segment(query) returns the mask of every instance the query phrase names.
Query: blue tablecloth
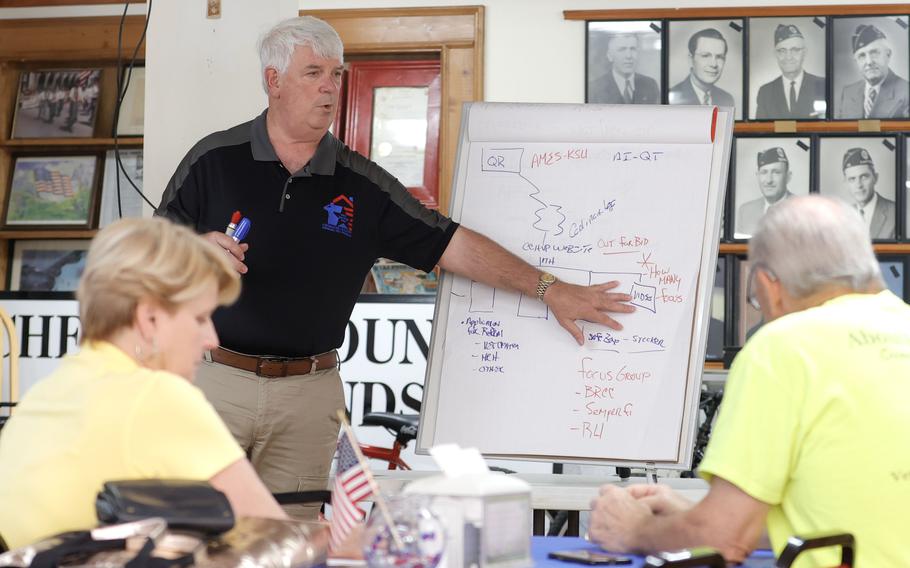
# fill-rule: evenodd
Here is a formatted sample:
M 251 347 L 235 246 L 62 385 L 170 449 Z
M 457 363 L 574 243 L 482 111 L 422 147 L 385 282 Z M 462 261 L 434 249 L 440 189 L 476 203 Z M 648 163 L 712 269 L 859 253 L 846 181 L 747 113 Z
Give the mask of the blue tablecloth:
M 547 557 L 548 553 L 554 551 L 588 549 L 603 552 L 600 548 L 579 537 L 544 537 L 534 536 L 532 540 L 532 555 L 535 567 L 560 568 L 580 568 L 585 565 L 551 559 Z M 748 568 L 772 568 L 774 564 L 773 554 L 767 550 L 760 550 L 754 552 L 742 566 Z M 644 566 L 644 558 L 630 555 L 634 562 L 629 567 L 637 568 Z

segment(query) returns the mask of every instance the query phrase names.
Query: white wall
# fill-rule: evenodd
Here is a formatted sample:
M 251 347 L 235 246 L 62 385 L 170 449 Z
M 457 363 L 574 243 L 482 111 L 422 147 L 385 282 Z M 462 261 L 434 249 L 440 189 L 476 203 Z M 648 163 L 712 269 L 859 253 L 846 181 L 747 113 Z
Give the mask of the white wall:
M 170 177 L 187 150 L 204 135 L 250 119 L 268 104 L 259 79 L 259 63 L 255 45 L 260 34 L 279 20 L 297 15 L 297 0 L 223 0 L 221 19 L 205 18 L 205 0 L 154 0 L 149 25 L 146 54 L 144 190 L 152 202 L 157 204 Z
M 202 136 L 251 118 L 267 104 L 259 85 L 259 73 L 254 44 L 261 31 L 279 20 L 296 14 L 298 9 L 320 9 L 463 5 L 474 2 L 445 0 L 223 0 L 221 20 L 205 19 L 205 0 L 154 0 L 146 52 L 145 190 L 155 204 L 183 154 Z M 584 98 L 584 22 L 564 20 L 562 10 L 642 8 L 751 6 L 764 3 L 752 0 L 535 0 L 486 0 L 484 83 L 486 101 L 582 102 Z M 121 13 L 123 5 L 66 8 L 0 8 L 0 18 L 51 17 Z M 779 5 L 888 3 L 894 0 L 778 0 L 766 3 Z M 130 5 L 130 13 L 142 9 L 140 5 Z

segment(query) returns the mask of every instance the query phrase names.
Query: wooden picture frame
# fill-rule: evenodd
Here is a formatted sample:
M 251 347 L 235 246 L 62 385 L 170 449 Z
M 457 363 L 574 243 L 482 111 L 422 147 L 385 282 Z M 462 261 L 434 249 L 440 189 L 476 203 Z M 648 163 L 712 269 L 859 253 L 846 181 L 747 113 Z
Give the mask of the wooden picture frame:
M 93 136 L 100 108 L 101 68 L 72 68 L 68 69 L 48 69 L 24 70 L 20 74 L 11 135 L 11 139 L 36 138 L 89 138 Z
M 3 207 L 3 226 L 8 229 L 89 229 L 93 227 L 97 209 L 97 192 L 101 172 L 99 153 L 67 153 L 63 154 L 15 155 Z
M 74 292 L 85 266 L 87 252 L 91 241 L 87 239 L 52 239 L 50 240 L 17 240 L 12 243 L 12 258 L 9 277 L 9 291 L 44 292 Z

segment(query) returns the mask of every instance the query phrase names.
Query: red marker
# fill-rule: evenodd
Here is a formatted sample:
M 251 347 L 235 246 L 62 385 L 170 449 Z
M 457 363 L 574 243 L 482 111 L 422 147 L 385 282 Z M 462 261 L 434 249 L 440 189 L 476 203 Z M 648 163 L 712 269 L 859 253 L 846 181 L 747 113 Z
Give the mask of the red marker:
M 239 210 L 233 213 L 229 224 L 226 229 L 225 234 L 229 236 L 233 236 L 235 232 L 237 227 L 237 223 L 240 222 L 242 216 Z

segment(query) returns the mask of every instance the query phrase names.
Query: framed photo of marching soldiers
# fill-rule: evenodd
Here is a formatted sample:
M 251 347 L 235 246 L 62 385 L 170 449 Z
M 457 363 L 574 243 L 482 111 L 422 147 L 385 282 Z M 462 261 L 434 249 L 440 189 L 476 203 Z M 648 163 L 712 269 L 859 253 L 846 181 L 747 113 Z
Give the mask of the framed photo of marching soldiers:
M 93 136 L 99 105 L 101 69 L 49 69 L 41 70 L 23 71 L 20 76 L 13 119 L 12 138 L 58 138 L 77 137 L 88 138 Z

